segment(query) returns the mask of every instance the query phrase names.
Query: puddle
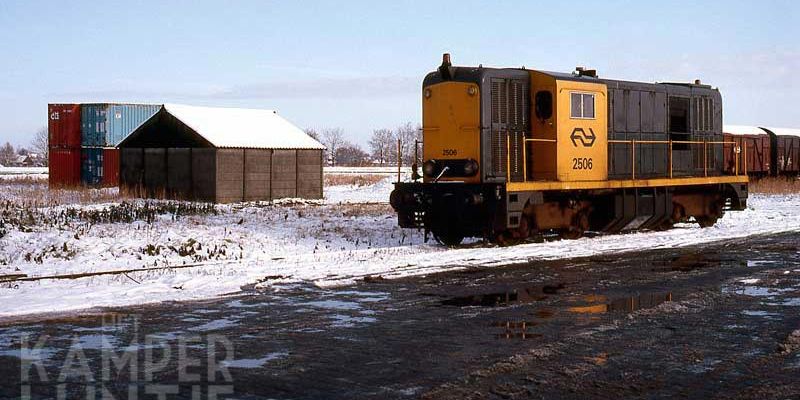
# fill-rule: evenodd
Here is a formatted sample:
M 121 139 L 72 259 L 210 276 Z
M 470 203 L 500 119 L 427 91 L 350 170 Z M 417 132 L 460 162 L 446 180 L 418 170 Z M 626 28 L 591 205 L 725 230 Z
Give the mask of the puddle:
M 766 311 L 756 310 L 745 310 L 741 312 L 744 315 L 750 316 L 765 317 L 776 317 L 780 315 L 776 313 L 771 313 Z
M 595 295 L 585 296 L 583 300 L 589 305 L 570 307 L 568 310 L 573 313 L 582 314 L 600 314 L 614 312 L 625 312 L 629 313 L 639 310 L 653 308 L 667 302 L 676 301 L 671 291 L 666 293 L 652 293 L 629 297 L 613 299 L 609 301 L 605 296 Z
M 498 333 L 495 334 L 495 338 L 500 339 L 531 339 L 544 337 L 542 334 L 530 332 L 530 330 L 539 324 L 535 322 L 523 321 L 506 321 L 504 322 L 495 322 L 490 325 L 494 328 L 498 328 Z
M 650 261 L 655 267 L 651 268 L 651 271 L 656 272 L 688 272 L 700 269 L 719 267 L 721 264 L 721 260 L 713 260 L 707 259 L 701 255 L 693 254 L 673 258 L 668 260 L 656 260 Z
M 772 299 L 787 292 L 794 291 L 790 288 L 777 288 L 762 286 L 757 286 L 750 284 L 760 281 L 757 279 L 745 279 L 739 281 L 747 286 L 723 286 L 721 292 L 760 298 Z
M 249 359 L 227 360 L 222 361 L 222 365 L 229 368 L 251 369 L 262 368 L 266 364 L 271 361 L 282 359 L 287 357 L 290 354 L 286 352 L 278 352 L 274 353 L 270 353 L 265 356 L 261 358 L 255 359 Z
M 0 350 L 0 356 L 14 357 L 22 360 L 41 363 L 50 360 L 53 356 L 61 351 L 61 349 L 47 347 L 38 349 L 30 348 L 24 350 L 20 349 Z
M 362 302 L 380 302 L 385 301 L 389 299 L 389 293 L 383 292 L 372 292 L 349 290 L 351 291 L 342 291 L 336 292 L 336 295 L 342 295 L 349 296 L 358 297 L 357 301 Z
M 334 314 L 329 317 L 333 320 L 332 327 L 345 328 L 353 327 L 359 324 L 375 323 L 377 319 L 373 317 L 361 316 L 352 316 L 340 314 Z
M 227 318 L 222 319 L 214 320 L 202 325 L 190 328 L 187 330 L 194 331 L 208 331 L 224 329 L 238 325 L 238 322 Z
M 562 284 L 554 286 L 550 285 L 516 289 L 510 291 L 467 296 L 454 297 L 441 302 L 441 304 L 446 306 L 467 307 L 499 307 L 508 306 L 514 304 L 523 304 L 546 300 L 549 295 L 555 295 L 566 286 Z
M 254 303 L 250 304 L 244 303 L 240 300 L 235 300 L 226 304 L 226 306 L 233 308 L 254 308 L 259 307 L 266 306 L 266 304 L 260 303 Z
M 78 336 L 77 339 L 73 339 L 73 346 L 82 349 L 100 350 L 105 349 L 110 349 L 116 347 L 117 343 L 117 338 L 112 336 L 101 334 Z
M 336 310 L 357 310 L 361 308 L 361 306 L 359 303 L 350 301 L 334 300 L 322 300 L 320 301 L 315 301 L 303 303 L 300 305 L 305 306 L 309 306 L 317 308 L 329 309 Z

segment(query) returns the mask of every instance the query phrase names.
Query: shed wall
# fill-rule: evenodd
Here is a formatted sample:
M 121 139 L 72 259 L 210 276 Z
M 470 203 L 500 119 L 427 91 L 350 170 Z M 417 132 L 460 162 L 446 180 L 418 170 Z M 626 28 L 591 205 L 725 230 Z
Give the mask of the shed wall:
M 311 199 L 320 199 L 323 197 L 322 188 L 322 152 L 319 150 L 297 150 L 297 197 Z
M 137 193 L 134 191 L 143 186 L 144 180 L 144 169 L 143 148 L 124 148 L 120 150 L 120 183 L 121 187 L 135 193 Z
M 271 174 L 272 150 L 264 149 L 246 149 L 244 153 L 245 167 L 244 196 L 244 201 L 266 201 L 271 200 L 272 196 L 271 191 Z
M 244 149 L 217 149 L 216 160 L 217 160 L 216 177 L 216 201 L 220 203 L 226 203 L 243 201 L 244 175 Z
M 167 161 L 165 148 L 146 148 L 144 151 L 144 186 L 149 197 L 165 197 L 165 193 L 167 181 Z
M 272 180 L 271 184 L 272 188 L 272 198 L 275 199 L 293 197 L 297 197 L 297 150 L 274 150 L 272 156 Z
M 207 201 L 212 202 L 217 201 L 216 194 L 217 149 L 209 148 L 194 148 L 191 150 L 192 192 L 192 198 L 196 200 Z
M 166 187 L 168 197 L 184 199 L 191 198 L 192 190 L 192 149 L 186 148 L 167 148 L 167 159 L 166 170 L 167 182 Z

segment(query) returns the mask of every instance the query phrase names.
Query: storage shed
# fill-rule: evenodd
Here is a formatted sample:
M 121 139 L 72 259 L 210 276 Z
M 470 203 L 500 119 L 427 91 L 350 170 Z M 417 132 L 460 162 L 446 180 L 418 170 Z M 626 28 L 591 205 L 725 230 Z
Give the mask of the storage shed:
M 245 201 L 266 201 L 281 198 L 322 199 L 322 171 L 324 146 L 272 110 L 217 108 L 165 104 L 160 110 L 120 143 L 120 187 L 139 196 L 198 200 L 223 203 Z

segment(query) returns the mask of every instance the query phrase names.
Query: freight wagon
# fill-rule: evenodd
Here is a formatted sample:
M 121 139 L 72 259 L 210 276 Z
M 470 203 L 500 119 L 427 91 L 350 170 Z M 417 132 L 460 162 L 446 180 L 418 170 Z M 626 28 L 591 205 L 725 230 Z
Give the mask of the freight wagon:
M 738 168 L 743 168 L 746 174 L 758 178 L 768 176 L 778 176 L 797 177 L 800 173 L 800 164 L 797 160 L 800 156 L 800 130 L 794 129 L 747 126 L 727 125 L 724 128 L 723 140 L 734 144 L 725 146 L 724 155 L 725 170 L 730 173 L 737 167 L 736 160 L 742 157 L 746 157 L 745 162 Z M 743 154 L 735 153 L 739 149 Z
M 422 86 L 423 136 L 422 182 L 398 182 L 389 199 L 403 228 L 423 228 L 444 244 L 456 244 L 469 236 L 505 242 L 551 231 L 568 238 L 580 237 L 586 231 L 614 232 L 643 229 L 666 229 L 678 222 L 694 220 L 702 226 L 712 226 L 726 209 L 740 210 L 746 207 L 748 177 L 740 171 L 724 169 L 724 146 L 734 144 L 724 141 L 722 133 L 722 99 L 718 90 L 699 82 L 650 84 L 597 78 L 596 71 L 579 68 L 568 74 L 518 68 L 452 67 L 447 54 L 439 68 L 425 77 Z

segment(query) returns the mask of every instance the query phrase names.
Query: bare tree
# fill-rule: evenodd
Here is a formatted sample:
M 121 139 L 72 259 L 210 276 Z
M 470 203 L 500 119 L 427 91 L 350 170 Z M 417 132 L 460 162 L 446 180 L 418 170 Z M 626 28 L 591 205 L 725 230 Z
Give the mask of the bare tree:
M 5 165 L 10 165 L 15 160 L 16 156 L 15 150 L 13 146 L 7 141 L 0 149 L 0 164 Z
M 393 154 L 397 152 L 393 149 L 396 147 L 395 141 L 396 142 L 394 133 L 388 129 L 375 129 L 368 143 L 370 147 L 370 151 L 373 159 L 378 161 L 381 165 L 396 158 Z
M 337 165 L 336 157 L 338 149 L 343 146 L 345 142 L 343 129 L 339 128 L 330 128 L 322 130 L 321 134 L 322 144 L 326 146 L 326 150 L 328 158 L 330 161 L 330 165 L 334 166 Z
M 35 134 L 30 145 L 32 151 L 42 157 L 45 163 L 46 163 L 49 158 L 49 138 L 48 131 L 47 127 L 43 127 L 38 129 Z
M 304 131 L 306 134 L 318 141 L 320 141 L 320 136 L 318 132 L 314 129 L 312 128 L 305 128 Z
M 363 166 L 367 164 L 369 160 L 369 155 L 358 145 L 346 142 L 337 149 L 335 158 L 338 165 L 351 166 Z
M 397 128 L 395 134 L 396 140 L 400 140 L 401 144 L 402 164 L 409 165 L 414 162 L 415 149 L 416 141 L 422 141 L 422 136 L 421 127 L 419 124 L 415 124 L 411 122 L 406 122 Z

